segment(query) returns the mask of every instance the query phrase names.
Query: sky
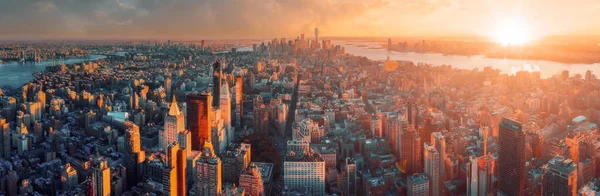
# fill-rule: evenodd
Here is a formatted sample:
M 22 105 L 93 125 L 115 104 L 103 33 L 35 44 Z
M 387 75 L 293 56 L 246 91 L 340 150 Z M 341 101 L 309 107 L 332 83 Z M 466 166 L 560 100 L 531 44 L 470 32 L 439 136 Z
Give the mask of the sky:
M 417 36 L 463 36 L 467 35 L 490 36 L 497 32 L 498 26 L 508 20 L 526 24 L 527 31 L 534 37 L 569 34 L 592 35 L 600 34 L 600 0 L 0 0 L 0 38 L 171 38 L 192 39 L 215 38 L 255 38 L 294 37 L 302 33 L 312 36 L 315 26 L 319 27 L 322 36 L 341 36 L 345 37 L 362 36 L 384 37 Z

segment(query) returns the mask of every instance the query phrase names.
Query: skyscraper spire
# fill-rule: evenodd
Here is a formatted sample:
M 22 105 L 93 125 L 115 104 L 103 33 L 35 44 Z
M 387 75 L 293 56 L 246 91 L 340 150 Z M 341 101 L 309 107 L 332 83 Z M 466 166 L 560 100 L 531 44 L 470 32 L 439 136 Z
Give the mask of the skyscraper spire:
M 176 98 L 174 94 L 172 100 L 169 110 L 169 115 L 174 116 L 178 116 L 181 112 L 176 101 Z

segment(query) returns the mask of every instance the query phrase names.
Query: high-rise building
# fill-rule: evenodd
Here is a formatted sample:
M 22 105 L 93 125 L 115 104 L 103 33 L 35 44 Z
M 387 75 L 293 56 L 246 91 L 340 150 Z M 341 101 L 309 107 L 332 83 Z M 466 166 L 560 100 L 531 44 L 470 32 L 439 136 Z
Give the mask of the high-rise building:
M 416 104 L 408 104 L 407 107 L 407 113 L 406 115 L 409 122 L 414 128 L 416 130 L 420 130 L 418 129 L 419 123 L 419 112 L 418 105 Z
M 441 182 L 445 181 L 446 179 L 445 159 L 446 157 L 446 141 L 444 135 L 440 132 L 434 132 L 427 136 L 423 136 L 426 137 L 430 138 L 431 143 L 433 147 L 437 150 L 440 155 L 440 162 L 439 167 L 440 165 L 439 173 L 440 171 L 440 178 Z
M 317 26 L 315 29 L 315 40 L 318 45 L 319 39 L 319 30 Z
M 217 196 L 222 194 L 222 166 L 221 159 L 215 155 L 211 141 L 205 141 L 204 144 L 204 149 L 202 150 L 202 154 L 200 158 L 197 162 L 196 169 L 196 183 L 195 187 L 196 195 L 201 196 Z
M 242 121 L 243 113 L 243 80 L 242 76 L 236 76 L 235 79 L 235 93 L 234 91 L 235 97 L 235 123 L 236 127 L 243 127 Z
M 9 124 L 4 117 L 0 116 L 0 156 L 2 159 L 9 160 L 10 156 L 10 150 L 11 152 L 10 145 L 10 129 Z
M 325 195 L 325 161 L 315 152 L 310 151 L 303 154 L 298 154 L 291 152 L 285 157 L 284 164 L 284 186 L 289 190 L 303 191 L 308 190 L 313 195 Z
M 111 196 L 111 180 L 110 169 L 107 162 L 104 157 L 97 157 L 93 162 L 92 166 L 93 170 L 93 175 L 91 179 L 92 191 L 90 195 L 95 196 Z
M 413 175 L 409 176 L 407 182 L 407 194 L 410 196 L 428 196 L 430 195 L 429 186 L 429 179 L 425 174 L 421 173 L 416 173 Z
M 254 103 L 253 112 L 253 119 L 254 133 L 256 133 L 268 135 L 270 131 L 269 132 L 269 127 L 268 110 L 264 103 L 263 104 L 262 98 L 263 97 L 259 96 L 255 99 Z
M 246 143 L 236 144 L 231 143 L 228 147 L 228 150 L 222 154 L 223 176 L 223 181 L 231 183 L 238 183 L 239 177 L 243 170 L 247 168 L 251 160 L 251 145 Z
M 526 147 L 526 138 L 525 134 L 522 130 L 522 124 L 514 120 L 506 118 L 503 118 L 499 125 L 499 134 L 498 167 L 497 177 L 499 181 L 498 186 L 498 195 L 524 195 L 525 191 L 526 177 L 525 179 L 526 171 L 525 167 L 526 159 L 526 155 L 525 151 Z
M 220 61 L 217 61 L 213 64 L 212 69 L 212 79 L 213 89 L 212 94 L 214 98 L 213 99 L 212 106 L 218 108 L 220 105 L 220 98 L 221 86 L 223 78 L 222 66 Z
M 179 149 L 179 145 L 176 143 L 171 143 L 166 146 L 165 152 L 166 158 L 166 162 L 162 170 L 162 179 L 161 177 L 163 187 L 162 194 L 169 196 L 174 195 L 172 196 L 178 195 L 179 191 L 177 190 L 180 185 L 178 179 L 177 173 L 178 156 L 177 156 Z
M 166 97 L 168 97 L 172 96 L 172 79 L 170 77 L 166 77 L 164 80 L 164 86 L 166 93 Z
M 430 181 L 430 196 L 440 195 L 441 186 L 440 185 L 440 164 L 442 163 L 440 160 L 440 154 L 432 144 L 425 142 L 424 145 L 424 173 L 429 177 Z
M 226 144 L 228 144 L 234 140 L 234 130 L 232 126 L 231 113 L 231 96 L 229 92 L 229 85 L 227 81 L 225 79 L 225 81 L 221 87 L 220 91 L 221 95 L 219 105 L 220 103 L 221 117 L 222 121 L 223 119 L 223 125 L 225 129 L 226 140 Z
M 467 195 L 478 196 L 485 196 L 493 194 L 493 188 L 494 162 L 494 158 L 490 155 L 485 155 L 481 157 L 470 157 L 467 166 Z
M 192 94 L 188 95 L 186 101 L 188 130 L 191 132 L 192 144 L 192 150 L 202 150 L 204 145 L 205 141 L 212 139 L 212 131 L 210 122 L 212 122 L 212 105 L 211 105 L 213 98 L 211 92 L 205 91 L 199 94 Z
M 423 142 L 428 142 L 432 143 L 431 138 L 432 140 L 431 134 L 438 131 L 438 129 L 437 125 L 433 124 L 433 118 L 426 118 L 424 122 L 423 131 Z
M 423 168 L 423 151 L 422 153 L 423 146 L 419 132 L 418 132 L 411 128 L 409 128 L 402 131 L 400 151 L 401 169 L 405 173 L 410 174 L 417 173 L 421 173 Z
M 184 116 L 180 110 L 176 100 L 175 96 L 173 96 L 169 111 L 165 116 L 164 123 L 163 133 L 159 137 L 159 145 L 161 149 L 166 149 L 167 145 L 171 144 L 178 141 L 179 132 L 180 133 L 185 131 Z
M 67 163 L 61 170 L 61 182 L 62 190 L 65 191 L 69 191 L 78 186 L 78 180 L 77 171 L 72 167 L 71 167 L 70 163 Z
M 388 38 L 388 43 L 387 50 L 390 51 L 392 50 L 392 42 L 391 38 Z
M 124 150 L 122 153 L 126 155 L 124 158 L 127 171 L 127 188 L 130 188 L 138 183 L 138 180 L 141 180 L 142 174 L 142 167 L 145 160 L 145 151 L 141 151 L 141 138 L 139 128 L 138 126 L 131 122 L 128 121 L 124 123 L 126 128 L 125 133 Z
M 341 171 L 339 172 L 337 182 L 341 190 L 343 196 L 354 196 L 358 195 L 357 184 L 357 175 L 356 164 L 353 158 L 346 158 L 345 162 L 343 163 Z
M 371 120 L 370 129 L 372 137 L 383 138 L 383 124 L 382 119 L 378 116 L 372 116 L 370 120 Z
M 261 196 L 265 195 L 261 173 L 258 167 L 253 163 L 252 163 L 240 174 L 239 179 L 239 187 L 243 187 L 246 192 L 246 194 L 248 194 L 251 196 Z
M 567 196 L 568 195 L 573 196 L 577 195 L 577 164 L 569 159 L 565 159 L 561 157 L 556 157 L 549 161 L 547 165 L 547 172 L 543 177 L 543 181 L 542 194 L 546 196 L 561 195 Z

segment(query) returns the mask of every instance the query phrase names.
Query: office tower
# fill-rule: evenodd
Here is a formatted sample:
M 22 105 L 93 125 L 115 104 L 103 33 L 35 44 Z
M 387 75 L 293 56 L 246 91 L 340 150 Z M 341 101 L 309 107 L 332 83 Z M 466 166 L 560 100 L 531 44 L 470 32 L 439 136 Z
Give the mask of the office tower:
M 264 193 L 263 182 L 260 170 L 259 169 L 254 163 L 251 163 L 241 174 L 239 177 L 239 187 L 244 188 L 244 189 L 248 195 L 253 196 L 261 196 L 265 195 Z
M 442 134 L 441 132 L 434 132 L 429 135 L 430 136 L 424 136 L 431 138 L 430 140 L 433 147 L 437 150 L 440 155 L 440 165 L 439 163 L 440 171 L 440 178 L 441 182 L 445 181 L 446 179 L 445 159 L 446 157 L 446 142 L 445 138 Z
M 243 80 L 242 76 L 236 76 L 235 79 L 235 93 L 234 91 L 235 97 L 235 124 L 237 128 L 243 127 L 242 121 L 243 113 Z
M 469 158 L 469 162 L 467 164 L 467 195 L 478 196 L 485 196 L 493 194 L 493 189 L 494 163 L 494 158 L 490 155 L 485 155 L 481 157 L 475 157 L 473 156 Z
M 335 110 L 333 109 L 325 109 L 325 115 L 329 120 L 329 125 L 325 125 L 331 127 L 335 127 Z
M 226 141 L 226 145 L 233 141 L 234 139 L 234 131 L 232 127 L 231 116 L 231 97 L 229 91 L 229 86 L 227 81 L 225 79 L 225 81 L 221 87 L 220 92 L 221 93 L 220 102 L 221 118 L 223 121 L 223 125 L 225 129 Z
M 557 195 L 565 196 L 569 195 L 573 196 L 577 195 L 577 181 L 580 179 L 577 179 L 577 164 L 569 159 L 565 159 L 561 157 L 556 157 L 549 161 L 547 165 L 547 172 L 543 177 L 543 181 L 542 194 L 546 196 L 550 196 Z
M 431 143 L 431 134 L 438 131 L 438 126 L 434 124 L 433 123 L 434 118 L 426 118 L 424 122 L 423 131 L 423 142 L 427 142 Z
M 212 133 L 211 126 L 210 122 L 212 121 L 212 105 L 211 105 L 213 98 L 211 92 L 205 91 L 199 94 L 191 94 L 187 96 L 186 101 L 187 117 L 188 129 L 191 133 L 192 141 L 192 150 L 202 150 L 204 145 L 205 141 L 213 139 L 211 133 Z
M 392 42 L 391 38 L 388 38 L 388 46 L 387 47 L 388 51 L 391 51 L 392 49 Z
M 419 114 L 418 105 L 416 104 L 408 104 L 407 107 L 407 113 L 406 115 L 409 122 L 414 128 L 416 130 L 418 130 L 419 122 Z
M 124 161 L 125 159 L 125 165 L 127 169 L 127 188 L 130 188 L 138 183 L 138 180 L 141 180 L 143 163 L 145 159 L 145 151 L 141 151 L 141 137 L 139 131 L 139 127 L 131 122 L 127 121 L 125 124 L 126 130 L 124 140 L 125 138 L 124 150 L 123 154 L 125 154 Z
M 319 39 L 319 34 L 318 36 L 319 30 L 317 26 L 315 29 L 315 40 L 318 45 Z
M 226 141 L 227 141 L 225 129 L 223 125 L 223 121 L 221 118 L 221 109 L 217 108 L 212 108 L 212 116 L 213 118 L 211 122 L 211 126 L 212 134 L 211 132 L 212 137 L 211 141 L 215 149 L 215 152 L 218 154 L 224 153 L 227 147 L 227 145 Z
M 253 119 L 254 133 L 262 134 L 267 135 L 269 134 L 268 110 L 262 100 L 261 96 L 259 96 L 255 99 L 253 109 Z
M 228 148 L 230 148 L 226 152 L 222 154 L 223 176 L 223 181 L 231 183 L 238 183 L 239 177 L 243 170 L 247 168 L 251 160 L 251 145 L 246 143 L 236 144 L 231 143 Z
M 23 155 L 24 153 L 30 149 L 31 145 L 31 141 L 27 127 L 22 123 L 16 128 L 17 130 L 17 136 L 16 141 L 17 147 L 17 151 L 19 155 Z
M 355 161 L 351 158 L 346 158 L 344 164 L 343 162 L 341 170 L 338 176 L 337 182 L 341 190 L 343 196 L 355 196 L 358 194 L 357 189 L 357 180 L 356 165 Z
M 162 179 L 163 190 L 162 194 L 167 196 L 172 195 L 178 195 L 179 191 L 177 190 L 180 185 L 178 179 L 178 170 L 177 172 L 178 156 L 177 156 L 179 149 L 179 145 L 176 143 L 169 143 L 165 149 L 166 161 L 162 170 L 162 176 L 161 181 Z
M 177 103 L 175 96 L 173 96 L 169 109 L 169 112 L 165 115 L 163 132 L 159 137 L 160 137 L 159 145 L 160 149 L 166 149 L 167 145 L 171 144 L 178 141 L 178 136 L 180 133 L 185 131 L 184 119 L 184 115 L 180 110 Z
M 423 157 L 422 150 L 423 148 L 419 132 L 418 132 L 411 128 L 402 130 L 400 155 L 401 164 L 401 168 L 406 174 L 421 173 L 423 168 Z
M 95 196 L 111 196 L 111 180 L 110 169 L 107 162 L 104 157 L 96 157 L 92 164 L 93 175 L 91 179 L 91 191 L 92 191 L 90 195 Z
M 525 134 L 522 130 L 522 123 L 507 118 L 503 118 L 499 125 L 499 134 L 498 167 L 497 177 L 499 181 L 498 186 L 498 195 L 524 195 L 526 179 L 525 177 L 526 173 L 525 165 L 526 159 L 526 155 L 525 151 L 526 147 L 526 138 Z
M 172 79 L 170 77 L 166 77 L 164 80 L 164 86 L 166 93 L 166 97 L 171 97 L 171 96 L 175 97 L 172 94 Z
M 408 196 L 429 196 L 430 194 L 429 187 L 429 183 L 430 183 L 428 178 L 425 174 L 421 173 L 416 173 L 408 177 L 407 188 L 407 192 Z
M 11 147 L 10 143 L 10 129 L 9 124 L 4 117 L 0 116 L 0 156 L 2 159 L 9 160 L 10 156 Z
M 424 145 L 424 173 L 429 177 L 430 181 L 430 195 L 433 196 L 440 195 L 440 168 L 440 164 L 442 163 L 440 159 L 440 154 L 432 144 L 425 142 Z
M 217 61 L 213 64 L 212 69 L 212 80 L 213 88 L 212 93 L 213 97 L 212 104 L 213 107 L 219 108 L 220 104 L 220 92 L 221 92 L 220 88 L 222 83 L 223 75 L 221 63 L 220 61 Z
M 71 167 L 70 163 L 68 163 L 62 168 L 61 173 L 61 182 L 62 190 L 65 191 L 69 191 L 78 186 L 78 180 L 77 171 L 72 167 Z
M 370 120 L 371 120 L 370 126 L 371 132 L 372 137 L 383 138 L 383 124 L 382 119 L 378 116 L 372 116 Z
M 177 177 L 177 195 L 182 196 L 188 195 L 187 194 L 187 154 L 188 156 L 186 149 L 179 145 L 177 151 L 176 150 L 177 154 L 176 153 L 177 159 L 176 169 Z
M 221 159 L 215 155 L 211 141 L 206 141 L 203 148 L 201 158 L 197 161 L 196 170 L 196 183 L 195 187 L 196 195 L 209 196 L 216 196 L 221 195 L 222 191 L 222 166 Z
M 313 195 L 325 195 L 325 161 L 321 158 L 319 154 L 311 151 L 302 154 L 298 154 L 291 152 L 284 158 L 284 186 L 290 190 L 302 191 L 307 190 Z

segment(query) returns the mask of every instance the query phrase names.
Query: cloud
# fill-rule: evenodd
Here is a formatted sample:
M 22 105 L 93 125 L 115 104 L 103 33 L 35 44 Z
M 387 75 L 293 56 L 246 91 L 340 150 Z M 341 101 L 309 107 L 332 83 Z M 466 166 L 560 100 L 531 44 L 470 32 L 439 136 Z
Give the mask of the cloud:
M 338 23 L 350 22 L 360 17 L 370 10 L 386 6 L 389 2 L 385 0 L 358 0 L 354 1 L 340 0 L 26 0 L 0 0 L 6 1 L 0 10 L 0 26 L 7 27 L 0 30 L 0 36 L 39 36 L 43 37 L 64 36 L 111 37 L 175 37 L 179 36 L 188 37 L 277 36 L 285 36 L 294 35 L 310 30 L 317 25 L 323 30 L 336 29 Z

